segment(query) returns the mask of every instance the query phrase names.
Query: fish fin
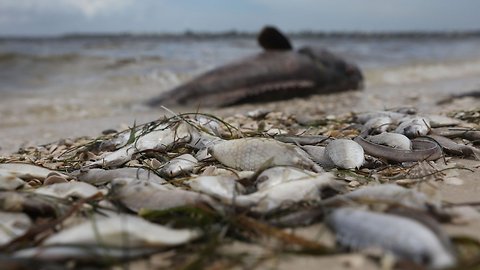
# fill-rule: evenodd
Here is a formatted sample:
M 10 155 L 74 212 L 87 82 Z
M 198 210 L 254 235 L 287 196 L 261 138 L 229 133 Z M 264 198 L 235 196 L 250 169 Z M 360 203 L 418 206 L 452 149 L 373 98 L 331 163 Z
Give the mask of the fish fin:
M 283 34 L 279 30 L 272 26 L 265 26 L 262 30 L 258 36 L 257 40 L 259 44 L 263 49 L 268 50 L 292 50 L 293 48 L 288 38 Z

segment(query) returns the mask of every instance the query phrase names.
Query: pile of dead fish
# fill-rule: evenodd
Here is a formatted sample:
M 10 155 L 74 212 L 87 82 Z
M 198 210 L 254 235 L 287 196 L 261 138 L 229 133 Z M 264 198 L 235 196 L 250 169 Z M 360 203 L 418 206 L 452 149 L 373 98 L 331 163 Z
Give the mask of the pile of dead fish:
M 457 177 L 443 172 L 451 156 L 480 160 L 480 150 L 472 144 L 480 140 L 480 132 L 474 124 L 443 116 L 421 116 L 408 109 L 349 114 L 342 119 L 330 116 L 316 123 L 306 123 L 280 113 L 258 111 L 221 120 L 213 116 L 196 114 L 181 114 L 94 139 L 64 140 L 53 144 L 23 149 L 10 157 L 3 158 L 0 167 L 0 249 L 17 263 L 23 260 L 48 261 L 81 260 L 102 257 L 128 259 L 169 250 L 180 250 L 189 245 L 200 245 L 208 240 L 204 227 L 194 225 L 175 226 L 175 215 L 163 222 L 148 215 L 188 207 L 202 209 L 218 217 L 242 216 L 274 230 L 323 223 L 328 225 L 338 244 L 326 248 L 332 253 L 344 250 L 361 251 L 377 250 L 376 256 L 392 256 L 398 262 L 404 261 L 433 268 L 448 268 L 461 263 L 454 245 L 438 223 L 451 215 L 436 194 L 423 193 L 419 187 L 432 179 Z M 243 228 L 237 228 L 224 236 L 234 238 Z

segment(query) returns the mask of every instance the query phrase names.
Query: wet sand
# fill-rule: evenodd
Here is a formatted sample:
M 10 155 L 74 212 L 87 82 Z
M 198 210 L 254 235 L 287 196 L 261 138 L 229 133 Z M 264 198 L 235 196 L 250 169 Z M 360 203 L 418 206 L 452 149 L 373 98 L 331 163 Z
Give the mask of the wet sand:
M 18 97 L 0 101 L 3 119 L 0 123 L 0 154 L 5 155 L 14 151 L 23 146 L 43 144 L 64 138 L 72 138 L 84 136 L 98 136 L 105 129 L 124 129 L 136 123 L 142 123 L 155 120 L 165 114 L 166 110 L 146 108 L 138 104 L 149 96 L 154 96 L 153 91 L 139 95 L 135 94 L 128 99 L 123 96 L 113 96 L 110 101 L 103 95 L 100 100 L 67 106 L 58 106 L 48 112 L 48 96 L 43 97 L 37 94 L 34 98 L 35 103 L 28 96 Z M 471 110 L 480 108 L 480 100 L 472 98 L 463 98 L 438 106 L 436 102 L 447 97 L 451 94 L 457 94 L 480 88 L 480 76 L 470 76 L 451 79 L 406 83 L 401 85 L 376 83 L 370 83 L 367 74 L 367 85 L 363 91 L 350 92 L 264 104 L 244 105 L 230 108 L 212 109 L 199 109 L 200 112 L 211 113 L 221 116 L 228 116 L 261 108 L 274 111 L 280 111 L 305 117 L 315 117 L 315 115 L 333 115 L 405 106 L 417 107 L 421 114 L 435 113 L 442 114 L 456 110 Z M 375 265 L 354 254 L 330 257 L 302 256 L 276 256 L 266 261 L 262 267 L 270 267 L 278 269 L 290 269 L 294 268 L 317 269 L 319 265 L 333 269 L 377 269 Z M 444 201 L 452 203 L 464 203 L 480 201 L 480 161 L 469 159 L 453 159 L 448 162 L 470 168 L 473 172 L 459 169 L 459 177 L 464 182 L 460 184 L 452 184 L 438 183 L 438 188 Z M 480 240 L 480 216 L 477 210 L 477 216 L 473 215 L 470 221 L 461 224 L 444 226 L 451 235 L 466 235 Z M 176 112 L 194 112 L 197 108 L 170 108 Z M 116 106 L 102 107 L 102 102 L 115 102 Z M 268 252 L 257 247 L 259 253 Z M 56 99 L 61 101 L 62 97 L 57 95 Z M 44 108 L 38 105 L 44 102 Z

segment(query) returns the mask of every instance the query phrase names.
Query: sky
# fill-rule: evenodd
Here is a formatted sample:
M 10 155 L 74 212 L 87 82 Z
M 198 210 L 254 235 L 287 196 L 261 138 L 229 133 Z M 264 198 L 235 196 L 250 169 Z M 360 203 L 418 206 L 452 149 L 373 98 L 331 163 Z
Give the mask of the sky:
M 0 35 L 16 35 L 20 36 L 37 35 L 58 35 L 72 33 L 167 33 L 183 32 L 187 30 L 216 32 L 233 30 L 242 31 L 256 31 L 266 24 L 276 25 L 285 31 L 369 31 L 374 32 L 397 31 L 447 31 L 480 30 L 480 20 L 478 13 L 480 9 L 480 1 L 476 0 L 0 0 Z

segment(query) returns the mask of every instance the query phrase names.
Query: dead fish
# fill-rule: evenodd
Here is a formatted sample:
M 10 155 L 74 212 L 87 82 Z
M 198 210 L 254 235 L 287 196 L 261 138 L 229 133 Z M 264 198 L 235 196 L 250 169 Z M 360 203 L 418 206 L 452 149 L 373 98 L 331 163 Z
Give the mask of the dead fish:
M 176 143 L 188 143 L 191 139 L 191 126 L 182 122 L 177 125 L 164 129 L 151 131 L 143 135 L 139 135 L 135 141 L 111 153 L 107 154 L 100 159 L 89 165 L 96 165 L 110 168 L 119 166 L 131 160 L 132 155 L 138 152 L 149 150 L 155 150 L 164 151 Z
M 408 208 L 419 209 L 417 210 L 427 211 L 432 207 L 440 208 L 440 202 L 428 198 L 426 194 L 417 191 L 392 184 L 382 184 L 380 185 L 371 185 L 359 188 L 353 191 L 330 198 L 322 202 L 326 205 L 334 204 L 338 202 L 343 202 L 348 204 L 350 202 L 368 203 L 396 205 L 400 205 Z
M 184 154 L 174 158 L 168 162 L 161 168 L 160 173 L 169 177 L 173 177 L 181 175 L 186 175 L 192 172 L 195 167 L 198 163 L 198 160 L 196 158 L 189 154 Z
M 432 134 L 427 136 L 428 137 L 434 140 L 439 144 L 441 145 L 444 150 L 448 153 L 456 155 L 472 156 L 478 160 L 480 160 L 480 149 L 478 149 L 473 146 L 456 143 L 456 142 L 452 140 L 442 136 Z
M 116 202 L 120 202 L 122 205 L 135 212 L 139 212 L 141 209 L 160 210 L 189 205 L 205 204 L 215 208 L 217 205 L 213 199 L 206 195 L 191 191 L 184 190 L 177 188 L 174 189 L 155 184 L 149 182 L 127 179 L 117 178 L 112 181 L 111 199 Z
M 335 165 L 330 158 L 326 155 L 325 151 L 325 147 L 322 146 L 306 145 L 301 147 L 304 151 L 308 153 L 312 160 L 321 166 L 322 168 L 329 169 L 335 168 Z
M 210 151 L 213 157 L 223 164 L 234 169 L 255 171 L 266 165 L 275 166 L 281 165 L 294 166 L 310 169 L 317 172 L 323 171 L 323 169 L 312 161 L 308 155 L 303 150 L 296 146 L 283 143 L 273 139 L 263 138 L 245 138 L 241 139 L 236 139 L 218 143 L 211 147 Z
M 22 187 L 26 184 L 26 182 L 19 178 L 13 173 L 11 171 L 5 170 L 0 169 L 0 190 L 15 190 Z
M 165 246 L 176 246 L 190 241 L 199 237 L 200 233 L 198 231 L 186 229 L 173 229 L 160 225 L 148 222 L 142 218 L 131 215 L 120 214 L 107 217 L 97 217 L 78 225 L 64 230 L 58 233 L 53 235 L 44 241 L 42 245 L 75 244 L 101 244 L 109 246 L 126 247 Z M 122 237 L 117 236 L 122 235 Z
M 322 200 L 322 195 L 326 190 L 331 191 L 336 191 L 343 190 L 344 186 L 339 182 L 333 179 L 333 174 L 323 172 L 309 178 L 280 183 L 247 195 L 240 195 L 236 197 L 234 201 L 236 205 L 245 208 L 249 208 L 251 211 L 259 213 L 266 213 L 279 210 L 286 207 L 302 202 L 318 202 Z
M 292 181 L 300 180 L 305 179 L 310 179 L 314 178 L 318 176 L 317 174 L 310 171 L 303 170 L 293 167 L 278 166 L 276 167 L 270 168 L 266 170 L 259 174 L 256 180 L 256 186 L 258 190 L 265 190 L 270 188 L 276 185 Z
M 4 212 L 0 211 L 0 246 L 9 243 L 13 239 L 25 233 L 29 229 L 32 224 L 32 222 L 26 214 L 22 213 L 18 213 Z
M 436 128 L 432 130 L 432 134 L 443 136 L 449 138 L 463 138 L 470 141 L 475 142 L 476 142 L 480 141 L 480 130 L 476 130 L 465 128 L 461 128 L 455 127 L 457 128 Z
M 290 43 L 286 37 L 275 28 L 268 26 L 263 29 L 257 39 L 265 51 L 253 57 L 220 67 L 204 74 L 147 102 L 151 106 L 178 104 L 192 106 L 225 106 L 244 103 L 261 102 L 307 96 L 314 94 L 325 94 L 339 91 L 352 90 L 362 88 L 363 77 L 358 67 L 345 61 L 324 49 L 306 47 L 294 52 Z
M 373 143 L 383 145 L 397 149 L 404 150 L 411 150 L 412 148 L 412 143 L 410 139 L 404 135 L 403 134 L 395 133 L 391 133 L 385 132 L 383 133 L 366 137 L 366 141 L 367 140 Z
M 56 216 L 56 210 L 58 207 L 58 205 L 51 201 L 46 199 L 39 195 L 30 192 L 26 192 L 0 191 L 0 211 L 13 212 L 23 212 L 33 217 L 44 216 Z
M 327 223 L 335 232 L 337 240 L 341 245 L 350 247 L 354 249 L 364 249 L 375 248 L 389 252 L 401 259 L 412 261 L 416 263 L 426 265 L 433 268 L 446 268 L 456 265 L 456 259 L 452 251 L 445 247 L 435 233 L 420 223 L 411 219 L 393 215 L 371 212 L 363 210 L 348 208 L 340 208 L 332 212 L 327 219 Z
M 394 124 L 394 122 L 391 117 L 385 116 L 379 116 L 381 117 L 372 118 L 365 123 L 364 126 L 369 130 L 374 130 L 381 133 L 386 132 L 389 127 Z
M 96 168 L 90 169 L 85 169 L 74 172 L 71 175 L 75 177 L 80 181 L 88 183 L 94 185 L 98 186 L 103 185 L 109 183 L 114 179 L 119 178 L 129 178 L 153 182 L 160 184 L 165 184 L 168 182 L 151 171 L 143 168 L 126 167 L 122 168 L 108 170 Z
M 61 198 L 87 198 L 93 196 L 101 191 L 94 186 L 87 183 L 81 182 L 69 182 L 65 183 L 58 183 L 40 187 L 34 190 L 33 193 L 51 196 Z
M 427 115 L 426 117 L 429 121 L 432 128 L 444 127 L 453 126 L 461 125 L 462 121 L 457 119 L 445 116 L 439 115 Z
M 427 118 L 421 117 L 415 116 L 417 117 L 407 117 L 401 120 L 400 119 L 400 123 L 394 132 L 402 134 L 410 138 L 412 138 L 420 136 L 425 136 L 430 130 L 431 129 L 430 122 Z
M 354 115 L 354 120 L 360 124 L 364 124 L 373 119 L 386 117 L 387 118 L 391 119 L 393 123 L 396 123 L 406 116 L 406 114 L 398 112 L 392 111 L 374 111 L 370 112 L 358 113 Z
M 43 180 L 48 177 L 52 173 L 56 173 L 63 177 L 68 178 L 68 176 L 53 170 L 30 164 L 22 163 L 4 163 L 0 165 L 0 171 L 5 172 L 3 173 L 8 173 L 17 177 L 24 180 L 29 180 L 36 179 Z
M 325 150 L 325 154 L 332 162 L 336 167 L 346 169 L 351 169 L 360 168 L 365 161 L 363 148 L 356 142 L 352 140 L 344 139 L 338 139 L 331 142 L 326 146 Z
M 216 198 L 227 204 L 232 204 L 237 196 L 245 192 L 245 188 L 238 182 L 237 182 L 235 177 L 231 176 L 199 176 L 185 182 L 195 191 L 200 192 Z

